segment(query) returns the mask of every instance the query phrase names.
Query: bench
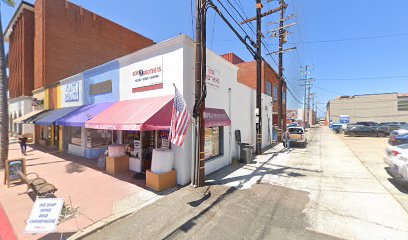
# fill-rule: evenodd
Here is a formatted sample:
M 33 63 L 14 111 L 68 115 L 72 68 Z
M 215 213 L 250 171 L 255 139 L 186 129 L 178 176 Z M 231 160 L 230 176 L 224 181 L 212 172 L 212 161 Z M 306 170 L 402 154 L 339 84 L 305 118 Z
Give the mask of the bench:
M 37 173 L 31 173 L 25 174 L 20 171 L 17 171 L 18 176 L 20 177 L 23 182 L 27 185 L 27 192 L 31 189 L 32 189 L 36 196 L 40 196 L 41 197 L 49 195 L 53 195 L 57 190 L 57 188 L 53 185 L 49 183 L 44 179 L 39 177 Z M 31 176 L 29 175 L 34 175 L 34 177 L 30 178 L 27 176 Z

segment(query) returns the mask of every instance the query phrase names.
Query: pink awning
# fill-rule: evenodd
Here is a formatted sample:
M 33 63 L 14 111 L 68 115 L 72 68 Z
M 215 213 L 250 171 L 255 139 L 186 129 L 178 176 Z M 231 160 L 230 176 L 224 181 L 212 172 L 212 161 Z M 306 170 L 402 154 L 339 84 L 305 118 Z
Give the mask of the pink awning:
M 205 123 L 205 127 L 210 127 L 225 126 L 229 126 L 231 125 L 231 121 L 225 111 L 226 110 L 221 109 L 209 108 L 205 108 L 204 115 Z
M 116 103 L 101 113 L 85 123 L 85 128 L 116 130 L 133 130 L 137 131 L 154 130 L 166 130 L 170 129 L 173 101 L 174 96 L 162 96 L 158 97 L 121 101 Z

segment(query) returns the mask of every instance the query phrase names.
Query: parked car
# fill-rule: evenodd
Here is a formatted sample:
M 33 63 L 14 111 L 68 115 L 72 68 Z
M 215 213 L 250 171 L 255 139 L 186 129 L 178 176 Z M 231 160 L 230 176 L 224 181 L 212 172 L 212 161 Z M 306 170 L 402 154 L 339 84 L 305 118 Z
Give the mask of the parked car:
M 389 138 L 388 143 L 393 146 L 404 144 L 408 143 L 408 129 L 398 129 L 400 130 L 395 130 L 391 132 Z
M 401 154 L 408 154 L 408 144 L 401 144 L 403 145 L 396 146 L 392 146 L 390 145 L 385 148 L 385 155 L 383 158 L 384 163 L 385 163 L 389 166 L 393 165 L 392 164 L 393 159 Z
M 364 121 L 360 122 L 356 122 L 355 125 L 368 126 L 379 126 L 379 124 L 375 122 L 371 121 Z
M 377 127 L 363 126 L 357 126 L 355 127 L 349 128 L 345 130 L 344 134 L 352 137 L 357 136 L 369 136 L 384 137 L 388 135 L 388 133 L 384 131 Z
M 404 144 L 397 146 L 393 146 L 394 149 L 392 153 L 393 156 L 389 159 L 391 159 L 390 169 L 388 172 L 395 178 L 401 178 L 405 180 L 406 181 L 408 181 L 408 144 Z
M 384 123 L 380 123 L 380 128 L 388 132 L 389 133 L 393 132 L 392 131 L 408 127 L 406 123 L 404 122 L 382 122 Z
M 305 134 L 305 131 L 303 127 L 290 127 L 288 128 L 289 134 L 289 138 L 290 144 L 299 144 L 303 147 L 306 147 L 307 143 L 307 138 Z M 285 145 L 285 142 L 284 143 Z

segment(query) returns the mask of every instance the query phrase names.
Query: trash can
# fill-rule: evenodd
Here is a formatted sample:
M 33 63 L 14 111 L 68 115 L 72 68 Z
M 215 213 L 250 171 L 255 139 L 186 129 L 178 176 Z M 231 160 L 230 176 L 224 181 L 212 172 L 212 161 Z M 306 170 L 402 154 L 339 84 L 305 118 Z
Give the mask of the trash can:
M 242 147 L 242 153 L 241 158 L 244 163 L 251 163 L 253 158 L 253 150 L 254 146 L 248 143 L 243 146 Z
M 239 146 L 240 149 L 239 150 L 240 153 L 239 158 L 241 163 L 246 163 L 245 159 L 247 158 L 245 157 L 246 151 L 245 153 L 244 148 L 251 145 L 252 144 L 246 143 L 240 143 Z

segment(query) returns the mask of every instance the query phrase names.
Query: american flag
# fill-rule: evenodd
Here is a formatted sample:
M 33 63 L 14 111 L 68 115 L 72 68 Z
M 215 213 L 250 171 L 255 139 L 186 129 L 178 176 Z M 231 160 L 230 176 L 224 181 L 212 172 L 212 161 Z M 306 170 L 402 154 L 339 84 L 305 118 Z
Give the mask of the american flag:
M 175 95 L 173 108 L 172 112 L 171 129 L 170 127 L 169 139 L 172 143 L 178 146 L 182 146 L 189 126 L 190 125 L 191 117 L 189 112 L 188 112 L 186 103 L 179 91 L 175 87 Z

